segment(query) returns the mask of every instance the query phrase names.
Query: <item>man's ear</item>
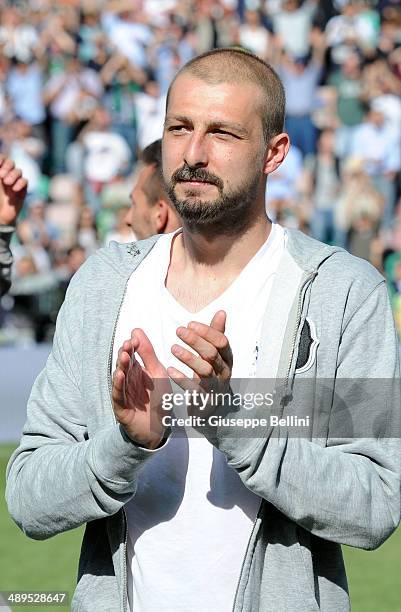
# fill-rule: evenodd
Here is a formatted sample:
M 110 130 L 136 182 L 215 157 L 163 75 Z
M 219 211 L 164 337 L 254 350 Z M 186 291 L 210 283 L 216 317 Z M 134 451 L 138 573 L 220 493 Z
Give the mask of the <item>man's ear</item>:
M 164 233 L 168 220 L 168 205 L 163 198 L 160 198 L 153 207 L 152 213 L 156 233 Z
M 275 171 L 281 164 L 284 160 L 288 152 L 290 145 L 290 141 L 289 137 L 287 133 L 281 133 L 271 139 L 267 147 L 265 159 L 264 172 L 267 175 Z

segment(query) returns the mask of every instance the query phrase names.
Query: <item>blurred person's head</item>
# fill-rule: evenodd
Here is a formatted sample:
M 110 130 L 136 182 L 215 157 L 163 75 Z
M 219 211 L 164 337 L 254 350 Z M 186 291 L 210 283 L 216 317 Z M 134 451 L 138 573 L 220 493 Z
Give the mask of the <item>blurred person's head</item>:
M 99 26 L 100 21 L 100 17 L 99 12 L 94 9 L 96 8 L 90 8 L 92 9 L 85 10 L 82 12 L 81 19 L 82 24 L 90 28 L 94 28 Z
M 350 77 L 359 77 L 361 74 L 361 62 L 360 58 L 358 54 L 354 52 L 350 52 L 345 58 L 342 64 L 342 71 L 345 76 Z
M 16 261 L 15 266 L 15 273 L 18 278 L 21 278 L 37 274 L 38 271 L 32 256 L 28 255 L 25 255 Z
M 107 130 L 110 126 L 111 122 L 111 118 L 109 113 L 108 113 L 107 109 L 101 106 L 98 106 L 94 109 L 91 122 L 94 128 L 100 130 Z
M 261 22 L 260 14 L 258 11 L 254 10 L 246 10 L 245 13 L 245 20 L 246 24 L 252 27 L 260 26 Z
M 288 68 L 293 74 L 299 75 L 303 74 L 310 61 L 310 54 L 306 54 L 298 55 L 291 53 L 287 51 L 284 51 Z
M 251 53 L 239 49 L 223 48 L 203 54 L 187 63 L 178 73 L 169 88 L 163 137 L 163 174 L 169 196 L 184 224 L 192 231 L 234 235 L 246 231 L 265 211 L 266 176 L 278 168 L 288 152 L 289 138 L 283 131 L 285 104 L 285 95 L 283 85 L 274 70 L 262 60 Z
M 34 198 L 30 201 L 28 205 L 28 215 L 30 219 L 35 220 L 43 220 L 45 216 L 45 203 L 43 200 Z
M 150 96 L 155 98 L 159 98 L 160 94 L 160 87 L 158 83 L 153 80 L 149 80 L 145 83 L 144 88 L 146 93 Z
M 167 233 L 177 230 L 181 225 L 179 218 L 166 192 L 162 176 L 161 159 L 161 140 L 157 140 L 143 150 L 139 161 L 135 184 L 130 196 L 131 206 L 125 216 L 125 222 L 132 230 L 138 239 L 143 239 L 159 233 Z
M 80 245 L 76 244 L 69 249 L 67 253 L 67 259 L 66 261 L 69 273 L 72 275 L 79 269 L 86 259 L 86 252 L 84 248 Z
M 333 154 L 335 149 L 335 134 L 333 129 L 327 129 L 322 131 L 318 139 L 317 146 L 319 153 L 326 154 Z
M 117 210 L 115 222 L 115 229 L 120 232 L 124 233 L 127 232 L 130 226 L 127 224 L 126 220 L 129 213 L 131 207 L 129 206 L 122 206 Z
M 341 8 L 341 14 L 345 16 L 346 17 L 352 18 L 353 17 L 358 13 L 360 9 L 359 5 L 355 2 L 350 1 L 344 3 Z
M 96 218 L 95 214 L 92 209 L 88 206 L 83 206 L 79 216 L 77 225 L 78 229 L 86 229 L 90 228 L 96 230 Z
M 342 177 L 345 183 L 364 183 L 369 178 L 366 172 L 365 167 L 364 160 L 360 157 L 355 156 L 351 156 L 344 160 L 342 167 Z
M 292 12 L 296 11 L 299 7 L 299 0 L 283 0 L 282 7 L 286 12 Z
M 383 126 L 385 122 L 385 117 L 383 113 L 383 112 L 376 108 L 374 104 L 371 104 L 368 109 L 367 112 L 366 118 L 368 122 L 379 128 Z

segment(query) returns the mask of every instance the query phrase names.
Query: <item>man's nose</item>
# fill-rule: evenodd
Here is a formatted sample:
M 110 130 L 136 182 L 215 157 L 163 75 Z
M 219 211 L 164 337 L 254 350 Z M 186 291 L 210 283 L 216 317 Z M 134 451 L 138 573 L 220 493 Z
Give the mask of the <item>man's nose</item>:
M 205 136 L 193 133 L 185 149 L 184 154 L 184 160 L 186 164 L 190 167 L 195 168 L 203 167 L 207 166 L 208 162 L 208 157 L 207 146 L 205 140 Z

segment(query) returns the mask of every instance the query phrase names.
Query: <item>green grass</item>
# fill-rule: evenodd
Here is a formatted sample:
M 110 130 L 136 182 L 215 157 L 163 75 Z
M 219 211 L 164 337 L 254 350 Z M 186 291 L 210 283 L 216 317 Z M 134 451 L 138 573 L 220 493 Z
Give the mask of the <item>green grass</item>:
M 343 549 L 349 584 L 352 608 L 352 612 L 401 612 L 401 527 L 378 549 L 374 551 L 364 551 L 344 546 Z
M 52 590 L 69 591 L 70 601 L 74 590 L 78 559 L 83 532 L 83 528 L 59 535 L 47 541 L 34 541 L 27 538 L 16 526 L 9 517 L 4 499 L 5 470 L 8 459 L 13 449 L 13 446 L 0 446 L 0 489 L 2 493 L 0 497 L 0 590 L 22 590 L 29 591 Z M 378 550 L 366 552 L 344 546 L 344 553 L 350 589 L 352 608 L 352 612 L 401 612 L 401 528 Z M 68 609 L 52 606 L 24 606 L 21 610 L 28 612 L 37 612 L 41 610 L 55 612 Z
M 15 446 L 2 445 L 0 449 L 0 564 L 0 592 L 5 590 L 42 591 L 68 591 L 70 603 L 75 588 L 78 560 L 81 542 L 83 534 L 83 527 L 54 537 L 45 541 L 35 541 L 30 539 L 22 533 L 9 516 L 4 498 L 5 482 L 5 471 L 8 459 Z M 37 605 L 33 606 L 24 605 L 23 607 L 12 607 L 13 610 L 19 610 L 27 612 L 60 612 L 70 608 L 50 605 L 42 606 Z

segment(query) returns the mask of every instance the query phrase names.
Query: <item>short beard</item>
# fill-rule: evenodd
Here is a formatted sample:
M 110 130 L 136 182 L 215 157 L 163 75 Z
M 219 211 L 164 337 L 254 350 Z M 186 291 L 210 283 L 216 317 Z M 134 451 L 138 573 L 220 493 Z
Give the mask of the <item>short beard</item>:
M 260 180 L 260 174 L 255 174 L 250 180 L 235 191 L 224 193 L 223 183 L 219 178 L 202 169 L 193 169 L 185 166 L 173 174 L 170 181 L 165 183 L 168 194 L 178 214 L 190 231 L 198 233 L 206 233 L 210 235 L 223 235 L 230 236 L 242 234 L 250 227 L 255 219 L 255 202 L 258 195 Z M 219 191 L 219 197 L 213 201 L 205 202 L 198 195 L 197 191 L 189 191 L 189 195 L 193 196 L 191 200 L 177 198 L 174 190 L 177 183 L 183 180 L 198 180 L 208 182 L 217 186 Z

